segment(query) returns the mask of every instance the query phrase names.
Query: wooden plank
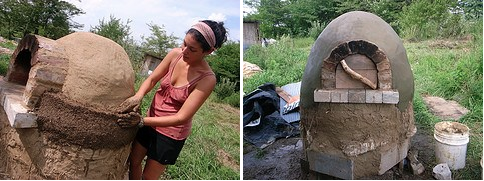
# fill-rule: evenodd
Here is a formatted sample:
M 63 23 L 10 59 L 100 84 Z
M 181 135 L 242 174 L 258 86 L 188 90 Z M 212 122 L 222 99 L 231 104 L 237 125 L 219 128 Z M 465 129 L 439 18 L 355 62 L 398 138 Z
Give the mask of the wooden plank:
M 287 102 L 289 102 L 291 98 L 291 95 L 285 91 L 281 88 L 280 87 L 276 87 L 276 93 L 283 99 Z

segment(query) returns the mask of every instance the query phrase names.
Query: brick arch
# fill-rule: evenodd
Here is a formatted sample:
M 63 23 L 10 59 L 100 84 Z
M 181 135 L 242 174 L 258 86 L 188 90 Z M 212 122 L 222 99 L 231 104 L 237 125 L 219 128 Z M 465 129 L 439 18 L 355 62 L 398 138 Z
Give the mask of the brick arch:
M 16 49 L 13 54 L 9 64 L 9 69 L 6 76 L 7 81 L 12 82 L 23 85 L 26 85 L 28 80 L 30 70 L 32 66 L 32 60 L 35 60 L 35 56 L 39 47 L 39 43 L 36 37 L 32 35 L 26 35 L 21 41 Z
M 53 40 L 37 35 L 27 35 L 20 41 L 9 62 L 9 70 L 7 71 L 6 80 L 17 84 L 25 86 L 23 94 L 25 105 L 30 108 L 34 108 L 41 96 L 46 91 L 61 91 L 66 76 L 69 63 L 64 53 L 65 51 L 62 45 L 58 44 Z
M 377 84 L 377 89 L 384 90 L 392 90 L 392 78 L 390 66 L 390 63 L 385 53 L 373 43 L 363 40 L 356 40 L 342 43 L 332 50 L 330 55 L 325 59 L 324 58 L 321 73 L 322 89 L 336 89 L 336 68 L 340 61 L 345 58 L 351 55 L 356 54 L 361 54 L 366 56 L 375 63 L 377 70 L 378 83 Z

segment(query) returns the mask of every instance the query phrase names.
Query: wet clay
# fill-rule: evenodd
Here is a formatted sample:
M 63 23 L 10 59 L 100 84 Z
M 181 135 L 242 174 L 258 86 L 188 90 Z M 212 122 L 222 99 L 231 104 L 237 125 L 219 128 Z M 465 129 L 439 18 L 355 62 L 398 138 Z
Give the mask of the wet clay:
M 71 99 L 81 103 L 89 105 L 99 110 L 112 110 L 118 105 L 122 103 L 125 99 L 134 95 L 134 71 L 128 56 L 122 47 L 111 40 L 101 36 L 92 33 L 82 32 L 76 32 L 63 37 L 55 41 L 64 46 L 66 56 L 69 61 L 67 73 L 61 92 Z
M 306 150 L 314 150 L 331 155 L 337 155 L 340 157 L 353 160 L 354 164 L 354 174 L 355 178 L 372 175 L 377 175 L 380 164 L 381 154 L 386 152 L 391 148 L 395 147 L 395 143 L 401 143 L 413 135 L 414 126 L 413 113 L 413 107 L 409 106 L 407 112 L 400 112 L 396 106 L 381 104 L 326 104 L 322 103 L 315 106 L 301 110 L 302 119 L 301 120 L 302 134 Z M 362 144 L 370 145 L 367 150 L 361 149 L 355 149 L 357 155 L 348 155 L 349 152 L 345 152 L 345 148 L 357 148 Z
M 457 122 L 452 122 L 446 121 L 435 125 L 435 129 L 439 131 L 440 132 L 451 134 L 457 134 L 468 133 L 469 128 L 462 124 Z
M 54 143 L 66 146 L 73 145 L 77 145 L 86 148 L 94 149 L 107 148 L 119 148 L 132 142 L 137 131 L 137 127 L 129 128 L 122 128 L 118 126 L 116 122 L 120 115 L 108 112 L 102 112 L 91 108 L 78 102 L 69 99 L 62 94 L 52 93 L 44 93 L 42 97 L 37 111 L 39 130 L 47 136 L 48 140 Z

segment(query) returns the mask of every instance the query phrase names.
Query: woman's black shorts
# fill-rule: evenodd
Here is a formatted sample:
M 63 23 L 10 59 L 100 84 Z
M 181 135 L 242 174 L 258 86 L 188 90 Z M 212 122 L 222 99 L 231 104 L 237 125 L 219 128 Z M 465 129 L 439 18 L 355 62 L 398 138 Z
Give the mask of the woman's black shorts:
M 147 155 L 148 159 L 156 160 L 163 165 L 167 165 L 167 164 L 171 165 L 175 164 L 176 160 L 180 153 L 186 139 L 182 140 L 176 140 L 168 137 L 160 133 L 155 130 L 150 126 L 144 126 L 137 131 L 136 139 L 141 145 L 147 149 Z

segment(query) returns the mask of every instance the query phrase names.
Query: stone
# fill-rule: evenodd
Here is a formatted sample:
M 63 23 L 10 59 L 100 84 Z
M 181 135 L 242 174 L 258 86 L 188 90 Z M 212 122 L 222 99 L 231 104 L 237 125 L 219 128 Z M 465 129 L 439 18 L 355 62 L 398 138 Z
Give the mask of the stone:
M 314 93 L 314 102 L 331 102 L 331 91 L 323 90 L 315 90 Z
M 11 127 L 16 128 L 30 128 L 37 127 L 37 117 L 33 114 L 30 113 L 30 109 L 24 104 L 21 93 L 21 89 L 24 87 L 12 83 L 6 82 L 0 78 L 0 87 L 1 85 L 0 94 L 0 98 L 1 96 L 0 103 L 1 107 L 3 108 L 6 114 Z
M 348 90 L 348 102 L 351 103 L 365 103 L 366 101 L 366 94 L 365 90 L 350 90 L 352 89 Z
M 327 61 L 329 60 L 324 60 L 323 63 L 323 69 L 330 70 L 330 71 L 335 70 L 335 69 L 337 65 L 335 62 Z
M 366 103 L 382 103 L 382 91 L 374 90 L 366 90 Z
M 424 102 L 427 106 L 432 114 L 438 117 L 443 120 L 458 120 L 469 112 L 466 108 L 462 106 L 455 101 L 451 101 L 451 100 L 448 101 L 440 97 L 426 96 L 424 97 L 423 98 Z
M 397 104 L 399 101 L 399 93 L 395 91 L 382 91 L 382 99 L 383 103 L 390 104 Z
M 3 109 L 4 109 L 10 124 L 13 128 L 30 128 L 37 127 L 37 121 L 36 123 L 37 117 L 33 114 L 29 113 L 29 112 L 28 108 L 24 105 L 22 100 L 20 96 L 18 95 L 7 95 L 5 98 L 5 103 L 4 101 Z
M 384 145 L 391 148 L 389 149 L 381 152 L 380 162 L 378 174 L 381 175 L 399 163 L 407 157 L 407 153 L 409 149 L 410 141 L 410 139 L 406 139 L 401 143 L 396 143 L 388 145 Z M 381 147 L 384 143 L 380 143 Z
M 386 70 L 390 70 L 390 65 L 389 61 L 383 61 L 379 63 L 375 66 L 377 66 L 377 70 L 380 71 Z
M 331 102 L 334 103 L 347 103 L 348 101 L 348 91 L 347 89 L 343 89 L 341 90 L 335 90 L 331 91 Z
M 437 164 L 433 169 L 433 174 L 432 172 L 433 177 L 439 180 L 452 180 L 452 174 L 449 167 L 447 163 Z
M 310 170 L 313 170 L 320 173 L 327 174 L 343 179 L 355 179 L 353 173 L 354 167 L 354 162 L 350 159 L 341 157 L 320 152 L 311 150 L 307 150 L 307 155 L 309 162 L 309 166 Z
M 253 64 L 249 62 L 243 61 L 243 77 L 244 79 L 250 77 L 255 74 L 262 71 L 262 69 L 258 66 L 255 64 Z
M 424 172 L 425 169 L 423 165 L 420 161 L 417 160 L 418 155 L 418 151 L 416 150 L 410 150 L 408 153 L 407 158 L 408 158 L 410 163 L 410 167 L 412 170 L 413 175 L 419 175 Z

